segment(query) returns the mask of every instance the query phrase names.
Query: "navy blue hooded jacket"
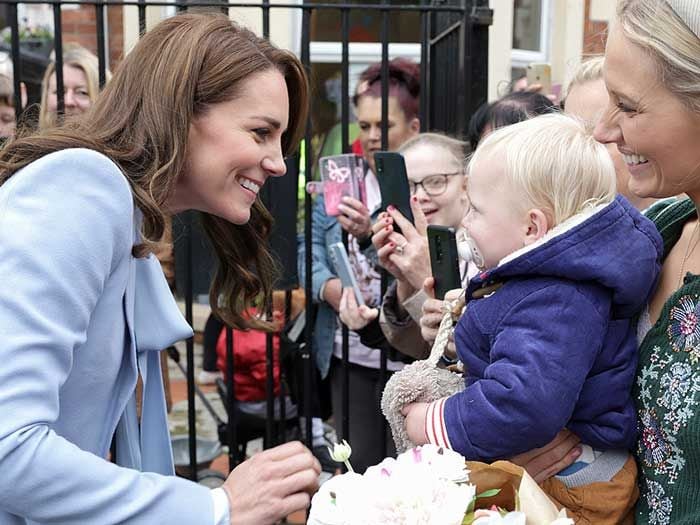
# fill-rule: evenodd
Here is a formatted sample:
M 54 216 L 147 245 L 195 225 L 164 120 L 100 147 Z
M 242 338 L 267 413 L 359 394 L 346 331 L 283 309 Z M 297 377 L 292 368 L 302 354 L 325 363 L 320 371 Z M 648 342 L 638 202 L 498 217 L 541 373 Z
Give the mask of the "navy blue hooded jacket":
M 635 412 L 631 394 L 637 360 L 635 320 L 656 286 L 663 248 L 661 239 L 653 223 L 645 218 L 622 197 L 581 222 L 514 258 L 472 279 L 467 290 L 467 307 L 455 330 L 456 349 L 465 367 L 466 389 L 438 403 L 438 419 L 449 439 L 448 445 L 468 458 L 488 461 L 503 458 L 547 444 L 565 427 L 578 435 L 584 443 L 600 449 L 632 449 L 636 435 Z M 477 289 L 497 282 L 504 283 L 497 291 L 480 299 L 468 300 Z

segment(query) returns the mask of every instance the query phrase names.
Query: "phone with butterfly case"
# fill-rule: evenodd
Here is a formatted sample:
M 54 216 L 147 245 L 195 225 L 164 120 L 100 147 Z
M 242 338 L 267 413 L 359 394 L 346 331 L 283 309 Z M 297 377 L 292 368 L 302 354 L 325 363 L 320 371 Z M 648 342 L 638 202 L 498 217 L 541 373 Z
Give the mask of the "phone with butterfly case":
M 328 216 L 337 216 L 341 214 L 339 207 L 343 197 L 348 196 L 365 203 L 364 180 L 364 167 L 362 158 L 354 154 L 343 154 L 323 157 L 319 159 L 319 163 L 323 190 L 325 210 Z

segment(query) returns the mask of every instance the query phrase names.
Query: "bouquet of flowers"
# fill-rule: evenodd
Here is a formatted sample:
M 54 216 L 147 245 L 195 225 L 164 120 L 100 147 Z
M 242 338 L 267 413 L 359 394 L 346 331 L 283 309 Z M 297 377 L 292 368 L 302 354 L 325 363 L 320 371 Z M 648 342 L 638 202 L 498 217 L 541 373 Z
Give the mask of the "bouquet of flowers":
M 573 521 L 567 518 L 564 509 L 560 513 L 526 473 L 519 475 L 509 467 L 519 468 L 505 462 L 498 462 L 492 466 L 479 463 L 469 464 L 456 452 L 433 445 L 425 445 L 413 448 L 395 458 L 386 458 L 379 464 L 371 467 L 362 475 L 353 471 L 349 461 L 351 447 L 345 441 L 330 451 L 334 460 L 345 462 L 349 472 L 329 479 L 313 497 L 308 525 L 506 525 L 573 525 Z M 474 475 L 467 469 L 473 467 Z M 519 482 L 515 487 L 516 477 Z

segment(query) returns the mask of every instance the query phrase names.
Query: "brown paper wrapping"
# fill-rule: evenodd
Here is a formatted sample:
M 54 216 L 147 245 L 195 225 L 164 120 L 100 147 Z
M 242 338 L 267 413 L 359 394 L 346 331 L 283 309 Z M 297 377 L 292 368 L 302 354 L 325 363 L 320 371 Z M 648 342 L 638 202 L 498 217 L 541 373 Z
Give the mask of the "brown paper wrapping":
M 567 517 L 566 510 L 558 507 L 537 484 L 524 469 L 512 463 L 505 461 L 499 461 L 489 464 L 479 462 L 467 461 L 467 467 L 470 471 L 469 482 L 475 485 L 477 495 L 492 489 L 500 489 L 499 493 L 493 497 L 476 499 L 476 509 L 487 509 L 494 505 L 509 511 L 519 510 L 527 516 L 527 525 L 541 525 L 550 523 L 559 518 Z

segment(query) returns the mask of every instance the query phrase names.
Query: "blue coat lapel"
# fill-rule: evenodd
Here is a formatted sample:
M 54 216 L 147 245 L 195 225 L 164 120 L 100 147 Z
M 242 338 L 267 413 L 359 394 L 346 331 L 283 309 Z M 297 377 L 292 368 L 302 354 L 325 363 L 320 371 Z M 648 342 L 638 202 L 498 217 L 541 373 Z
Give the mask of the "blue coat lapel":
M 152 254 L 145 258 L 131 258 L 129 279 L 124 298 L 124 304 L 129 340 L 125 351 L 130 353 L 130 361 L 137 366 L 143 382 L 142 412 L 140 428 L 137 419 L 135 397 L 130 400 L 119 424 L 116 435 L 118 461 L 120 465 L 140 470 L 165 474 L 173 474 L 174 470 L 159 356 L 159 352 L 178 341 L 192 336 L 192 330 L 183 317 L 172 295 L 157 259 Z M 139 216 L 135 224 L 140 224 Z M 135 242 L 139 238 L 136 231 Z

